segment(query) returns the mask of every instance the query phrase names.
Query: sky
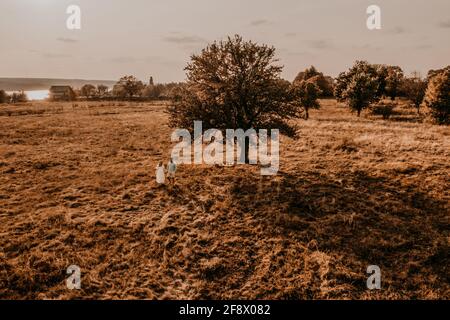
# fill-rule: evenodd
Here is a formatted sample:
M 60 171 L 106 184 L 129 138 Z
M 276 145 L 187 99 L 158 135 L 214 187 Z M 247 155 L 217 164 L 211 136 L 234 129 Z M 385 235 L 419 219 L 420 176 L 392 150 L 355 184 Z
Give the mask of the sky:
M 151 76 L 158 82 L 185 81 L 184 69 L 192 54 L 198 53 L 210 42 L 223 39 L 230 35 L 239 34 L 248 40 L 275 46 L 277 59 L 284 67 L 282 77 L 292 81 L 298 72 L 312 65 L 328 75 L 335 76 L 349 68 L 355 60 L 367 60 L 372 63 L 382 63 L 400 65 L 407 75 L 413 71 L 418 71 L 425 75 L 429 69 L 437 69 L 450 64 L 450 0 L 444 0 L 205 0 L 0 0 L 0 77 L 24 77 L 116 80 L 126 74 L 132 74 L 145 81 Z M 368 30 L 366 23 L 368 16 L 365 9 L 373 3 L 381 8 L 381 30 Z M 65 23 L 69 16 L 66 12 L 68 5 L 78 5 L 81 9 L 81 30 L 68 30 Z

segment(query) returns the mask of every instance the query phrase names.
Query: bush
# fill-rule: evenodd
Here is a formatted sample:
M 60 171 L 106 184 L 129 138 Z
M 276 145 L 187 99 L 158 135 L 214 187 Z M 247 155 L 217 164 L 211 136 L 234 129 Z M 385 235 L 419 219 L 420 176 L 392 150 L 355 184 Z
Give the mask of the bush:
M 10 99 L 12 103 L 20 103 L 27 102 L 28 100 L 28 98 L 25 92 L 23 91 L 19 91 L 21 92 L 16 92 L 12 93 Z
M 427 108 L 427 113 L 436 123 L 441 124 L 450 124 L 450 66 L 433 76 L 429 79 L 429 83 L 425 95 L 424 103 Z
M 9 99 L 9 98 L 5 91 L 4 90 L 0 90 L 0 101 L 1 105 L 3 103 L 7 103 Z
M 378 104 L 372 105 L 370 109 L 371 110 L 371 114 L 376 115 L 380 115 L 384 118 L 382 119 L 388 119 L 393 115 L 395 114 L 394 108 L 397 106 L 395 103 L 380 103 Z

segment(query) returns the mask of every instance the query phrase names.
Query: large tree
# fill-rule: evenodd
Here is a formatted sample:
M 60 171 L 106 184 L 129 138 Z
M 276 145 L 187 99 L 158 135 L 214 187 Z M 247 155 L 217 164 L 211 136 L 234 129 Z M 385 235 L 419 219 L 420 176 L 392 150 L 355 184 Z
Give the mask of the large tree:
M 336 80 L 335 91 L 335 95 L 339 102 L 346 102 L 348 106 L 360 116 L 362 110 L 370 106 L 370 104 L 379 100 L 379 96 L 378 91 L 379 87 L 378 74 L 376 67 L 365 61 L 356 61 L 353 67 L 346 72 L 341 73 Z
M 96 95 L 96 88 L 94 85 L 90 84 L 86 84 L 81 87 L 81 91 L 80 92 L 81 96 L 83 96 L 87 98 L 90 98 Z
M 450 65 L 444 69 L 440 70 L 440 72 L 434 74 L 429 77 L 429 81 L 425 96 L 424 102 L 430 114 L 435 121 L 439 124 L 450 124 Z
M 116 90 L 117 90 L 124 93 L 122 94 L 128 97 L 128 98 L 132 98 L 133 96 L 140 95 L 142 91 L 144 88 L 144 84 L 134 76 L 125 76 L 121 78 L 120 78 L 116 85 Z
M 265 45 L 260 45 L 250 41 L 245 41 L 237 35 L 224 41 L 216 42 L 209 45 L 198 55 L 193 55 L 190 62 L 185 69 L 187 73 L 187 84 L 181 88 L 177 99 L 168 109 L 171 126 L 184 128 L 192 130 L 195 120 L 203 120 L 203 129 L 215 128 L 220 130 L 231 129 L 279 129 L 281 133 L 291 136 L 295 136 L 297 128 L 288 121 L 301 116 L 302 110 L 296 99 L 290 83 L 280 78 L 282 66 L 278 65 L 275 56 L 275 48 Z

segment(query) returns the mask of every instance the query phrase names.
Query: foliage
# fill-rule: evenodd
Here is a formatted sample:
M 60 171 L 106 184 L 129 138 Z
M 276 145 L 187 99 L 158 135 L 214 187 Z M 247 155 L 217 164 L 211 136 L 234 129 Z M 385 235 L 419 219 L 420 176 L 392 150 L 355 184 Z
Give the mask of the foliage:
M 404 78 L 401 85 L 401 91 L 402 95 L 408 99 L 417 110 L 418 113 L 420 113 L 420 107 L 424 99 L 425 93 L 427 86 L 427 82 L 423 79 L 422 79 L 417 75 L 413 75 L 412 77 Z
M 377 93 L 380 97 L 385 96 L 390 97 L 393 102 L 398 95 L 398 94 L 404 75 L 402 70 L 399 66 L 379 65 L 375 65 L 378 75 L 378 88 Z
M 94 85 L 90 84 L 83 85 L 80 91 L 81 96 L 83 96 L 89 98 L 90 98 L 96 95 L 96 88 Z
M 0 103 L 7 103 L 9 99 L 9 97 L 5 91 L 4 90 L 0 90 Z
M 301 116 L 301 109 L 289 82 L 281 79 L 280 74 L 283 67 L 276 64 L 275 53 L 275 48 L 243 40 L 239 35 L 232 38 L 228 37 L 226 41 L 215 42 L 209 45 L 198 55 L 193 55 L 190 62 L 186 68 L 188 81 L 185 86 L 178 91 L 178 97 L 168 109 L 171 126 L 192 129 L 195 120 L 202 120 L 204 129 L 216 128 L 221 129 L 278 129 L 283 133 L 290 136 L 296 136 L 296 128 L 287 120 Z
M 450 124 L 450 65 L 437 74 L 433 75 L 429 81 L 425 96 L 424 102 L 428 110 L 429 115 L 439 124 Z
M 394 108 L 396 107 L 396 104 L 392 102 L 387 102 L 389 103 L 382 103 L 376 104 L 371 106 L 371 113 L 374 115 L 380 115 L 386 120 L 390 118 L 391 116 L 395 114 Z
M 294 81 L 294 84 L 298 83 L 302 81 L 309 80 L 315 83 L 320 90 L 320 98 L 333 97 L 333 78 L 325 76 L 320 72 L 313 66 L 302 72 L 299 72 Z
M 346 102 L 351 109 L 357 112 L 358 116 L 359 117 L 362 110 L 370 106 L 370 104 L 379 100 L 378 90 L 379 86 L 377 68 L 364 61 L 356 61 L 353 67 L 346 72 L 341 73 L 336 80 L 335 94 L 338 101 Z
M 320 105 L 318 99 L 321 93 L 321 90 L 317 84 L 316 77 L 320 76 L 315 76 L 307 80 L 303 80 L 299 81 L 293 83 L 294 89 L 294 93 L 298 100 L 300 105 L 304 108 L 305 112 L 305 119 L 307 120 L 309 117 L 309 109 L 319 109 Z
M 121 78 L 120 78 L 116 85 L 114 90 L 116 94 L 117 95 L 121 97 L 126 97 L 131 98 L 135 96 L 140 96 L 141 94 L 142 89 L 144 89 L 144 84 L 134 76 L 125 76 Z

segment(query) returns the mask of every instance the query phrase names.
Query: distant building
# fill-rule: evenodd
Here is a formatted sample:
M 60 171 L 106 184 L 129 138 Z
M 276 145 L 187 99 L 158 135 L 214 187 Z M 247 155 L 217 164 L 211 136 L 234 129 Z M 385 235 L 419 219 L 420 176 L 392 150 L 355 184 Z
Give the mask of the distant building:
M 57 101 L 71 101 L 75 99 L 75 93 L 71 86 L 52 86 L 49 91 L 49 96 L 50 100 Z

